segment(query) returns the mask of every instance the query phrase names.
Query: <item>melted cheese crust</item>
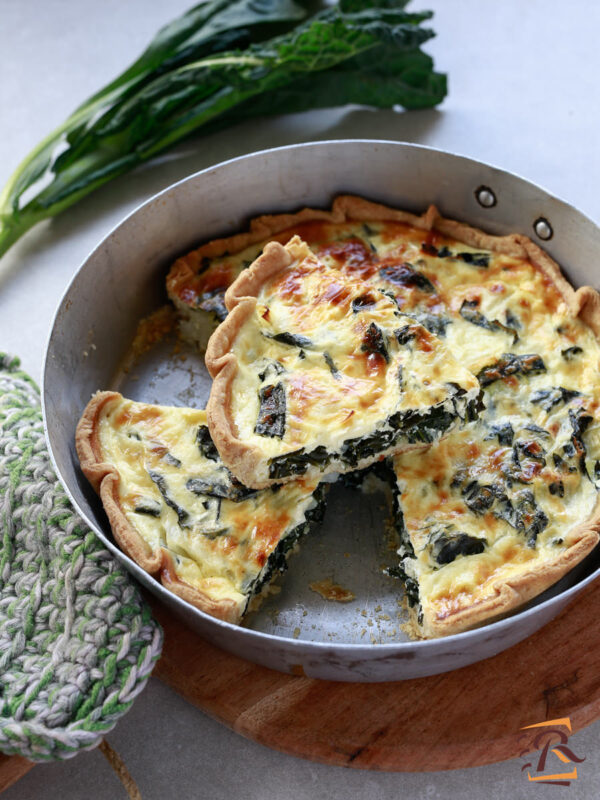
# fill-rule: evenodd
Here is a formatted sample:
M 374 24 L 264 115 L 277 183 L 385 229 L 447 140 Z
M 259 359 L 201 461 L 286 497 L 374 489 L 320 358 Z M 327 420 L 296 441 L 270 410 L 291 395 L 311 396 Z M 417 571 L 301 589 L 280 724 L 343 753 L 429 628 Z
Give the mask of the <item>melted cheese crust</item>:
M 479 394 L 479 384 L 470 372 L 457 362 L 440 340 L 410 317 L 400 313 L 396 301 L 354 275 L 344 274 L 314 255 L 302 241 L 295 239 L 287 246 L 295 261 L 261 286 L 254 311 L 239 329 L 231 349 L 237 360 L 237 371 L 231 389 L 231 414 L 240 440 L 259 449 L 264 461 L 255 468 L 254 485 L 240 473 L 239 477 L 254 486 L 273 477 L 268 468 L 272 459 L 302 450 L 309 453 L 322 447 L 333 457 L 304 474 L 349 470 L 377 460 L 383 453 L 396 451 L 408 443 L 433 440 L 464 418 L 466 402 L 474 404 Z M 395 426 L 393 420 L 412 413 L 425 414 L 435 407 L 453 418 L 438 430 L 433 424 L 426 438 L 420 439 L 411 427 L 391 441 L 381 435 Z M 343 455 L 353 441 L 380 435 L 382 442 L 374 442 L 370 457 L 348 461 Z M 235 463 L 228 464 L 235 473 Z
M 315 507 L 316 483 L 299 479 L 275 491 L 250 492 L 236 483 L 221 461 L 208 435 L 205 411 L 148 405 L 120 398 L 106 403 L 101 412 L 98 433 L 102 459 L 115 466 L 119 474 L 118 495 L 120 508 L 134 531 L 155 551 L 160 548 L 168 554 L 177 579 L 207 595 L 214 601 L 233 600 L 242 615 L 253 592 L 257 590 L 266 574 L 269 557 L 286 537 L 305 523 L 307 513 Z M 227 499 L 226 494 L 242 499 Z

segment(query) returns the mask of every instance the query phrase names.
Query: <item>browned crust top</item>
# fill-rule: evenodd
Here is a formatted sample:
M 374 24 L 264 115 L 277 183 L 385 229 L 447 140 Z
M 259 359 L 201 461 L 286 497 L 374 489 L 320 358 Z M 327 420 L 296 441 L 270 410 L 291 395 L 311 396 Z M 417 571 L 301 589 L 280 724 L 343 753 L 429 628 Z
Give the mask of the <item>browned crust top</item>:
M 95 394 L 86 407 L 76 429 L 75 443 L 82 470 L 101 499 L 115 538 L 121 549 L 145 571 L 157 578 L 169 590 L 205 613 L 228 622 L 239 623 L 241 616 L 238 604 L 231 600 L 222 599 L 216 600 L 200 590 L 183 581 L 177 576 L 171 555 L 166 549 L 159 547 L 153 550 L 127 519 L 119 497 L 120 474 L 116 466 L 106 461 L 103 455 L 100 437 L 100 420 L 107 404 L 124 400 L 119 392 L 104 391 Z

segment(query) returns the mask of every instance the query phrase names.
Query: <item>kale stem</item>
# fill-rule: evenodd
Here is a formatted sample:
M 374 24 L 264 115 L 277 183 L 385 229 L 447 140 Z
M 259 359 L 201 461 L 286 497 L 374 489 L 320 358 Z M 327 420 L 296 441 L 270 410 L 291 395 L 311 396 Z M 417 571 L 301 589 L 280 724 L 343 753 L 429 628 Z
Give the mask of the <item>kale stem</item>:
M 44 218 L 43 216 L 29 215 L 19 216 L 18 224 L 13 221 L 6 222 L 6 218 L 0 221 L 0 259 L 10 248 L 10 247 L 34 225 L 39 221 Z

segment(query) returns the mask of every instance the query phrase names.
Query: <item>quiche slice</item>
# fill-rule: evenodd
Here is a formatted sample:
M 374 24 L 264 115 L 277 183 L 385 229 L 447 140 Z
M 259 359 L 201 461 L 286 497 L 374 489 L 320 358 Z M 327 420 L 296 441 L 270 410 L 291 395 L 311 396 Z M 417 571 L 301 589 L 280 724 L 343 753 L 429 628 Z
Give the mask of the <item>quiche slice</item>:
M 325 473 L 359 470 L 387 455 L 408 448 L 422 448 L 478 413 L 481 393 L 477 379 L 455 359 L 441 341 L 413 319 L 401 313 L 395 300 L 357 277 L 343 275 L 317 258 L 299 237 L 294 237 L 285 247 L 275 242 L 266 245 L 264 252 L 228 289 L 225 299 L 229 314 L 209 340 L 205 364 L 214 380 L 207 408 L 209 430 L 225 464 L 244 485 L 261 488 L 302 475 L 316 481 Z
M 223 464 L 208 432 L 205 411 L 152 405 L 129 400 L 114 392 L 99 392 L 89 403 L 77 427 L 76 446 L 83 471 L 101 498 L 118 545 L 145 570 L 158 578 L 165 587 L 208 614 L 238 624 L 252 599 L 264 589 L 273 576 L 285 569 L 287 555 L 312 522 L 321 518 L 324 494 L 317 481 L 300 478 L 282 487 L 273 487 L 257 492 L 242 486 Z
M 554 584 L 586 556 L 599 543 L 600 511 L 597 488 L 600 426 L 587 409 L 589 401 L 579 391 L 563 398 L 560 411 L 547 406 L 542 425 L 534 422 L 535 414 L 529 413 L 546 390 L 529 390 L 529 401 L 509 414 L 483 417 L 414 457 L 405 453 L 394 458 L 393 467 L 396 479 L 395 520 L 400 542 L 398 575 L 403 578 L 411 616 L 409 625 L 414 636 L 428 638 L 456 633 L 506 615 Z M 521 375 L 519 383 L 528 383 L 528 378 Z

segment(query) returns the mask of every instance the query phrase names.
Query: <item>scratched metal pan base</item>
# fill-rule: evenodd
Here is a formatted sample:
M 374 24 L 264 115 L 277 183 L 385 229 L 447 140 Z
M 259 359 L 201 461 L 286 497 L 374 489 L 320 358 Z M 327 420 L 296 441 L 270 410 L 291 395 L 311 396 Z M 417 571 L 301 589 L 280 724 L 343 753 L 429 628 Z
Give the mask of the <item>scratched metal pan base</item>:
M 382 491 L 365 495 L 336 484 L 331 488 L 325 522 L 302 541 L 299 553 L 292 555 L 288 572 L 278 581 L 280 592 L 271 596 L 239 627 L 213 619 L 164 590 L 115 546 L 99 501 L 78 469 L 73 443 L 75 424 L 93 391 L 115 387 L 134 399 L 177 405 L 204 405 L 209 384 L 202 362 L 193 352 L 173 353 L 173 343 L 166 340 L 125 371 L 123 365 L 139 320 L 165 302 L 164 277 L 173 259 L 203 241 L 245 228 L 249 218 L 260 213 L 294 210 L 305 205 L 328 207 L 336 194 L 350 192 L 402 208 L 421 211 L 433 201 L 443 213 L 495 233 L 522 232 L 540 242 L 563 267 L 575 285 L 595 282 L 591 270 L 600 249 L 600 230 L 575 209 L 521 178 L 472 160 L 414 145 L 361 140 L 314 143 L 270 150 L 225 162 L 181 181 L 142 205 L 101 242 L 80 268 L 59 306 L 49 341 L 44 372 L 43 402 L 47 433 L 56 468 L 81 514 L 132 574 L 205 638 L 233 653 L 272 668 L 325 679 L 357 681 L 389 681 L 441 673 L 487 658 L 524 639 L 549 621 L 600 573 L 600 556 L 594 551 L 577 569 L 518 614 L 475 630 L 437 640 L 413 642 L 402 633 L 401 584 L 383 572 L 395 559 L 385 526 L 389 506 Z M 344 605 L 325 601 L 309 584 L 329 579 L 351 591 L 356 598 Z

